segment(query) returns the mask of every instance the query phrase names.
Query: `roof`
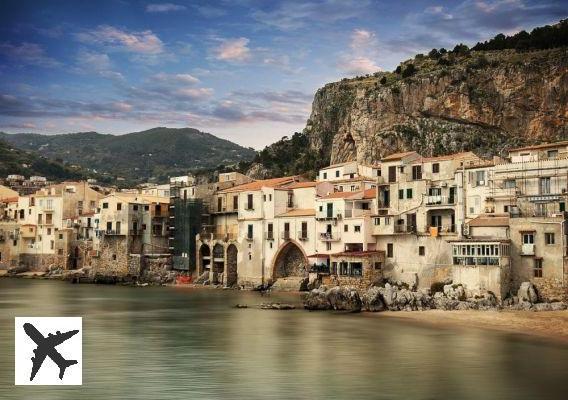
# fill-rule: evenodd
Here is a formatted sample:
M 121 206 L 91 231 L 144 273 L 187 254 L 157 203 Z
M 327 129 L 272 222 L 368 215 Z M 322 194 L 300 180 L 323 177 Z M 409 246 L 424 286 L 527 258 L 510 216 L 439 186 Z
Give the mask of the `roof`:
M 317 183 L 318 182 L 312 181 L 308 181 L 304 182 L 295 182 L 289 185 L 287 185 L 284 187 L 288 189 L 292 189 L 307 188 L 316 187 Z
M 318 253 L 313 254 L 306 257 L 308 258 L 330 258 L 330 255 L 328 254 Z
M 383 158 L 382 161 L 392 161 L 399 160 L 403 158 L 411 155 L 415 155 L 419 156 L 419 154 L 414 151 L 409 151 L 407 152 L 401 152 L 392 154 Z
M 251 182 L 239 185 L 219 191 L 219 193 L 241 192 L 244 191 L 256 191 L 261 189 L 264 187 L 277 187 L 292 183 L 298 181 L 299 177 L 297 176 L 287 176 L 289 177 L 271 178 L 273 179 L 258 180 Z
M 510 148 L 509 152 L 513 152 L 527 150 L 541 149 L 553 147 L 557 147 L 568 146 L 568 141 L 560 141 L 562 142 L 547 143 L 536 145 L 522 147 L 511 149 Z
M 315 209 L 293 209 L 285 213 L 279 215 L 276 217 L 291 217 L 310 216 L 314 216 L 315 214 Z
M 136 203 L 169 203 L 169 199 L 168 197 L 148 195 L 146 194 L 132 193 L 114 192 L 104 197 L 111 197 L 113 196 L 125 202 Z
M 363 195 L 363 199 L 372 199 L 376 198 L 377 194 L 377 189 L 375 188 L 372 188 L 364 190 Z
M 370 251 L 349 251 L 332 254 L 331 256 L 336 257 L 369 257 L 377 255 L 384 254 L 385 252 L 381 250 L 374 250 Z
M 3 201 L 1 202 L 10 203 L 18 202 L 19 197 L 7 197 L 9 198 L 5 198 L 1 199 Z
M 478 158 L 473 152 L 469 151 L 467 152 L 462 152 L 445 155 L 438 156 L 432 157 L 424 157 L 422 158 L 422 162 L 440 161 L 444 161 L 458 159 L 469 157 L 473 157 Z
M 349 161 L 340 163 L 332 164 L 326 167 L 320 168 L 320 170 L 325 170 L 333 168 L 335 168 L 343 166 L 350 164 L 356 163 L 356 161 Z
M 334 192 L 327 195 L 321 197 L 321 199 L 344 199 L 349 198 L 362 193 L 362 191 L 357 191 L 353 192 L 347 191 L 337 191 L 339 192 Z
M 472 220 L 468 223 L 470 227 L 504 227 L 509 226 L 509 216 L 479 216 Z

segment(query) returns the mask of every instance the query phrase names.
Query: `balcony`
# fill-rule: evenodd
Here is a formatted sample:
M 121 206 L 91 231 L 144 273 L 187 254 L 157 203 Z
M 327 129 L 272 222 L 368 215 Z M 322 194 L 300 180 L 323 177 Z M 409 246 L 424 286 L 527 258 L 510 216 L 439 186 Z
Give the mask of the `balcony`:
M 416 226 L 412 225 L 400 224 L 396 225 L 394 225 L 394 233 L 405 233 L 409 234 L 416 233 L 417 231 Z
M 425 196 L 425 202 L 427 206 L 446 205 L 454 205 L 455 203 L 455 199 L 456 198 L 447 196 L 439 195 L 428 195 L 430 196 Z
M 432 236 L 437 236 L 441 234 L 453 234 L 457 233 L 456 229 L 456 225 L 440 225 L 442 226 L 434 225 L 428 225 L 425 230 L 425 234 L 426 233 Z
M 129 235 L 132 236 L 138 236 L 143 234 L 143 230 L 139 229 L 130 229 L 129 231 Z
M 291 236 L 290 231 L 285 231 L 287 230 L 283 231 L 282 230 L 281 237 L 284 240 L 290 240 L 291 238 Z
M 123 236 L 124 234 L 119 231 L 115 230 L 106 230 L 102 233 L 106 236 Z
M 339 232 L 323 232 L 321 233 L 320 234 L 320 240 L 328 242 L 337 241 L 341 240 L 340 239 L 340 235 Z
M 522 244 L 521 251 L 521 255 L 524 256 L 534 256 L 535 254 L 535 245 L 533 244 Z
M 274 240 L 274 232 L 272 231 L 268 231 L 266 232 L 265 233 L 265 239 L 268 240 Z
M 308 240 L 308 232 L 303 230 L 299 230 L 297 234 L 298 240 L 304 241 Z

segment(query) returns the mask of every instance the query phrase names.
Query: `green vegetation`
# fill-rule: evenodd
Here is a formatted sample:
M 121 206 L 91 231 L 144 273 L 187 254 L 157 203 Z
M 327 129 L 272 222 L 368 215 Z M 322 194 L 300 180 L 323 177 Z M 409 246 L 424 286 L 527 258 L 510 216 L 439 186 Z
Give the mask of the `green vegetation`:
M 568 20 L 565 19 L 554 25 L 548 25 L 541 27 L 534 28 L 529 34 L 524 30 L 511 36 L 507 36 L 503 34 L 498 34 L 491 40 L 477 43 L 472 49 L 477 51 L 494 50 L 513 49 L 520 51 L 539 49 L 549 49 L 568 45 Z
M 21 149 L 34 152 L 52 160 L 60 160 L 72 165 L 79 165 L 94 173 L 104 175 L 107 181 L 113 182 L 119 177 L 124 178 L 123 185 L 129 185 L 149 180 L 164 181 L 170 176 L 186 174 L 187 172 L 216 167 L 221 164 L 227 165 L 250 160 L 257 154 L 253 149 L 248 149 L 231 142 L 191 128 L 176 129 L 168 128 L 155 128 L 146 131 L 117 136 L 100 134 L 95 132 L 55 135 L 22 134 L 12 135 L 0 133 L 0 138 Z
M 14 148 L 4 141 L 0 140 L 0 177 L 5 177 L 9 174 L 16 174 L 23 175 L 27 177 L 35 175 L 44 176 L 50 180 L 68 180 L 81 179 L 87 177 L 86 172 L 78 168 L 72 168 L 56 161 L 49 160 L 32 153 L 27 152 Z

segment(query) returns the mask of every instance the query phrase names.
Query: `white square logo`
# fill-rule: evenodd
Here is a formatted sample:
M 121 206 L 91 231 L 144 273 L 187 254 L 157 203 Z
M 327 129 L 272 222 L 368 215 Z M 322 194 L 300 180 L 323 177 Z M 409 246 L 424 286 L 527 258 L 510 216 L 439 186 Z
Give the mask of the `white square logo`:
M 82 385 L 82 317 L 15 317 L 15 385 Z

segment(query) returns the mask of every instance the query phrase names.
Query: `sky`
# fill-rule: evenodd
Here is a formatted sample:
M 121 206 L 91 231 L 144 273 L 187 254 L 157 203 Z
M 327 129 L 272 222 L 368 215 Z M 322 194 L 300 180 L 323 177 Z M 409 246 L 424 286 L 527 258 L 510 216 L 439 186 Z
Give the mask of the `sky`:
M 124 0 L 62 1 L 2 0 L 0 4 L 0 130 L 11 133 L 32 132 L 47 134 L 89 131 L 117 134 L 139 131 L 158 126 L 196 128 L 258 150 L 281 138 L 302 130 L 310 113 L 313 95 L 319 87 L 342 78 L 393 69 L 402 61 L 435 48 L 451 48 L 461 42 L 471 45 L 500 33 L 511 33 L 557 22 L 568 16 L 568 1 L 492 0 L 438 1 L 308 0 L 304 1 L 246 0 L 192 1 L 171 0 L 165 2 Z

